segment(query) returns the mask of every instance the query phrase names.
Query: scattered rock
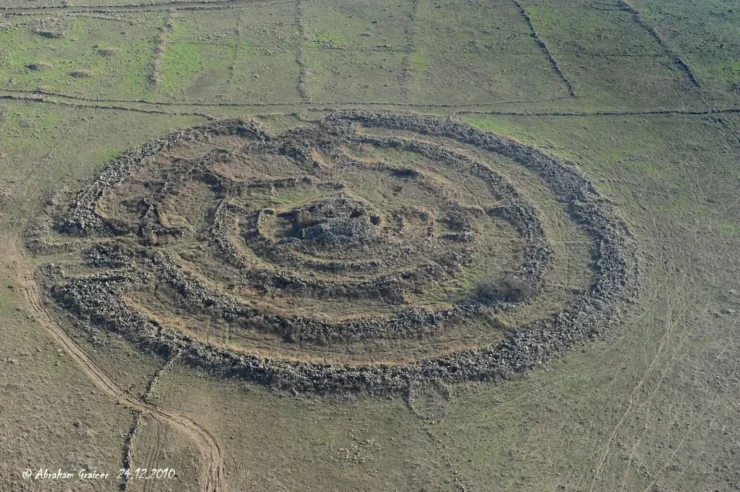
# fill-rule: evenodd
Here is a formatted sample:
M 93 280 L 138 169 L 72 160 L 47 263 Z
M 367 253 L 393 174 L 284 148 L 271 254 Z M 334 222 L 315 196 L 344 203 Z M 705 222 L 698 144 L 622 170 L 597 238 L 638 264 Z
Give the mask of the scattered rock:
M 53 68 L 53 65 L 50 64 L 45 62 L 35 62 L 28 65 L 27 68 L 33 71 L 45 71 L 49 70 Z
M 88 78 L 93 76 L 92 72 L 88 70 L 75 70 L 71 72 L 70 71 L 70 76 L 74 77 L 75 78 Z
M 98 54 L 102 56 L 109 57 L 117 55 L 121 52 L 119 48 L 99 48 L 97 51 Z
M 53 39 L 60 39 L 64 37 L 64 36 L 63 32 L 58 31 L 44 30 L 36 30 L 35 32 L 39 35 L 46 38 Z

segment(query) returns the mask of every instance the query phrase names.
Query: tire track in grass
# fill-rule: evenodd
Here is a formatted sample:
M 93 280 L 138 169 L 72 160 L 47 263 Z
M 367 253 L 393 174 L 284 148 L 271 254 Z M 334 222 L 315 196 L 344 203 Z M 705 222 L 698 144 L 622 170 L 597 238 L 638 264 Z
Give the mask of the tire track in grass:
M 593 492 L 611 453 L 611 444 L 625 425 L 628 419 L 632 419 L 637 410 L 650 402 L 660 387 L 668 371 L 673 364 L 673 360 L 667 361 L 655 387 L 647 395 L 643 403 L 638 393 L 646 386 L 647 381 L 658 365 L 658 361 L 672 337 L 675 327 L 680 324 L 679 316 L 685 312 L 688 303 L 685 297 L 685 288 L 689 275 L 689 269 L 694 266 L 690 263 L 689 267 L 683 269 L 681 278 L 675 285 L 674 293 L 666 302 L 665 324 L 666 328 L 660 341 L 656 352 L 650 364 L 630 394 L 628 400 L 628 407 L 614 428 L 607 442 L 605 451 L 594 474 L 589 491 Z M 683 163 L 681 167 L 690 186 L 693 200 L 695 204 L 695 222 L 697 226 L 708 219 L 711 223 L 711 218 L 703 217 L 701 213 L 701 201 L 698 193 L 704 194 L 695 176 L 692 177 L 687 165 Z M 694 232 L 691 245 L 687 252 L 687 258 L 692 259 L 695 251 L 699 248 L 700 233 L 698 227 Z M 683 444 L 688 435 L 692 432 L 694 427 L 714 402 L 714 396 L 711 403 L 704 407 L 700 416 L 691 425 L 690 429 L 680 442 L 679 447 Z M 678 265 L 676 259 L 678 252 L 674 250 L 665 262 L 678 270 Z M 660 237 L 656 219 L 648 210 L 642 207 L 651 217 L 655 226 L 655 239 Z M 678 452 L 677 448 L 659 473 L 663 472 Z M 640 437 L 633 448 L 628 460 L 631 464 L 637 445 Z M 659 250 L 660 258 L 658 263 L 664 263 L 664 258 L 663 250 Z M 686 148 L 691 149 L 684 134 L 683 141 Z M 647 492 L 655 483 L 655 479 L 645 490 Z M 623 488 L 626 482 L 626 469 L 622 484 Z M 679 92 L 675 94 L 684 106 Z M 697 165 L 699 161 L 689 149 Z M 678 342 L 679 346 L 684 342 Z
M 204 492 L 218 492 L 224 490 L 223 481 L 224 471 L 221 445 L 216 437 L 201 425 L 185 416 L 157 406 L 133 395 L 116 384 L 107 374 L 77 343 L 61 326 L 43 306 L 39 286 L 34 277 L 34 270 L 29 253 L 24 246 L 23 233 L 28 223 L 18 231 L 12 231 L 7 227 L 0 228 L 7 237 L 4 256 L 7 261 L 15 261 L 18 265 L 18 280 L 19 289 L 36 320 L 44 329 L 56 344 L 62 347 L 71 358 L 78 363 L 84 374 L 90 378 L 103 392 L 142 415 L 150 415 L 177 428 L 193 440 L 202 457 L 203 465 L 200 481 L 200 490 Z M 38 167 L 36 171 L 28 173 L 22 189 L 30 190 L 25 203 L 38 203 L 43 195 L 43 187 L 39 186 L 32 187 L 28 185 L 39 177 L 42 167 Z M 42 157 L 42 161 L 46 161 L 68 137 L 75 125 L 70 125 Z
M 22 239 L 19 234 L 11 246 L 11 254 L 28 267 L 20 269 L 18 280 L 25 298 L 41 324 L 49 334 L 81 368 L 84 373 L 104 392 L 121 403 L 144 415 L 149 415 L 169 424 L 178 429 L 193 440 L 201 455 L 203 466 L 200 479 L 200 490 L 204 492 L 218 492 L 224 490 L 223 481 L 224 475 L 222 445 L 208 430 L 194 420 L 170 410 L 160 407 L 132 394 L 118 385 L 77 343 L 61 326 L 43 306 L 41 301 L 42 297 L 25 253 L 22 246 Z

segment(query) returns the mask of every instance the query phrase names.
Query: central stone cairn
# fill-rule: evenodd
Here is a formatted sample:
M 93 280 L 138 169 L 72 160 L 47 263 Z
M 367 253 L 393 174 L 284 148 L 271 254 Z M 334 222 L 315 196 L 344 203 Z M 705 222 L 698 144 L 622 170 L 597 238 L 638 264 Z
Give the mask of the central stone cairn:
M 293 229 L 298 231 L 297 237 L 303 240 L 315 242 L 324 245 L 361 245 L 368 242 L 376 236 L 380 219 L 379 215 L 369 216 L 362 204 L 345 198 L 339 198 L 322 201 L 282 214 L 280 218 L 288 218 L 293 226 Z
M 222 375 L 302 391 L 365 391 L 376 395 L 405 390 L 413 381 L 460 381 L 501 379 L 543 363 L 548 357 L 561 354 L 609 320 L 631 287 L 630 247 L 622 227 L 615 222 L 589 182 L 554 159 L 529 148 L 464 125 L 418 116 L 356 112 L 331 114 L 320 123 L 271 138 L 252 122 L 227 121 L 172 134 L 116 159 L 68 208 L 57 214 L 53 229 L 62 236 L 83 238 L 84 251 L 72 270 L 56 265 L 43 268 L 46 292 L 73 320 L 92 331 L 102 329 L 122 334 L 140 347 L 166 356 L 177 352 L 184 361 Z M 552 299 L 546 280 L 554 254 L 539 210 L 490 165 L 498 158 L 539 177 L 565 215 L 588 243 L 590 280 L 558 309 L 531 315 L 540 297 Z M 511 325 L 517 315 L 526 320 L 521 326 Z

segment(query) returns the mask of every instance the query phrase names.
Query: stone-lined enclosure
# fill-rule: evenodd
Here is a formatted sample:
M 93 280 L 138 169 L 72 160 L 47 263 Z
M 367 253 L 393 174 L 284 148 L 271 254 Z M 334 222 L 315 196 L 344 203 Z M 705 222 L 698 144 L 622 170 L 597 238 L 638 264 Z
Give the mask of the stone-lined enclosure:
M 634 251 L 628 233 L 590 183 L 571 167 L 535 149 L 462 124 L 436 118 L 404 114 L 347 112 L 329 114 L 319 123 L 272 137 L 253 122 L 229 120 L 174 133 L 115 159 L 90 186 L 55 214 L 52 235 L 80 245 L 69 261 L 44 266 L 39 277 L 53 303 L 82 327 L 119 333 L 143 349 L 164 355 L 179 353 L 182 360 L 218 374 L 300 391 L 364 391 L 375 395 L 406 390 L 413 381 L 483 381 L 507 378 L 567 352 L 574 344 L 608 324 L 635 287 Z

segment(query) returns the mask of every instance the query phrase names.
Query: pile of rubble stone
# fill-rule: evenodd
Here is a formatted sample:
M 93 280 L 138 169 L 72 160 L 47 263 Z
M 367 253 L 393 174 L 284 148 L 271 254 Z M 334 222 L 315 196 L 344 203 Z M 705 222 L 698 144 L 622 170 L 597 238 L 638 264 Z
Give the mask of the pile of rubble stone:
M 620 302 L 635 294 L 636 275 L 634 246 L 628 233 L 589 182 L 564 163 L 529 146 L 507 140 L 464 124 L 416 115 L 357 111 L 331 114 L 325 118 L 322 129 L 290 131 L 282 142 L 272 142 L 251 123 L 228 121 L 177 133 L 145 145 L 115 160 L 94 183 L 80 193 L 68 211 L 57 219 L 56 230 L 62 234 L 90 237 L 114 237 L 120 232 L 96 212 L 96 204 L 103 194 L 160 151 L 182 141 L 196 141 L 209 135 L 246 133 L 260 140 L 265 148 L 275 148 L 295 158 L 310 161 L 309 142 L 330 150 L 339 142 L 359 142 L 408 150 L 457 166 L 469 166 L 505 204 L 486 213 L 512 223 L 525 241 L 524 261 L 516 274 L 532 285 L 540 285 L 550 262 L 551 250 L 533 207 L 520 198 L 513 187 L 491 170 L 439 145 L 406 139 L 357 136 L 355 126 L 399 130 L 450 139 L 510 158 L 540 176 L 558 200 L 567 205 L 569 216 L 589 234 L 595 246 L 594 279 L 590 289 L 555 316 L 518 328 L 499 344 L 403 365 L 360 365 L 293 362 L 236 353 L 209 345 L 155 322 L 125 304 L 120 295 L 127 290 L 141 288 L 150 282 L 148 269 L 159 283 L 174 291 L 185 307 L 195 313 L 213 313 L 230 323 L 298 341 L 351 341 L 412 336 L 435 327 L 478 315 L 480 307 L 474 297 L 451 308 L 432 312 L 409 307 L 390 317 L 365 317 L 334 324 L 304 317 L 289 317 L 263 312 L 215 291 L 182 269 L 163 252 L 143 253 L 136 260 L 145 270 L 119 271 L 49 282 L 49 291 L 56 303 L 80 321 L 122 334 L 142 347 L 164 355 L 179 353 L 183 360 L 227 377 L 237 377 L 292 390 L 325 392 L 362 391 L 378 395 L 406 390 L 413 381 L 489 381 L 509 378 L 563 354 L 613 320 Z M 324 220 L 305 229 L 305 238 L 332 243 L 371 240 L 371 234 L 358 224 L 343 218 Z M 248 263 L 229 242 L 228 231 L 232 215 L 244 213 L 239 207 L 222 203 L 212 215 L 210 243 L 233 265 L 242 269 Z M 102 243 L 84 253 L 90 267 L 116 268 L 132 262 L 124 250 Z M 254 270 L 252 281 L 264 284 L 294 285 L 294 290 L 327 288 L 316 281 Z M 393 285 L 338 284 L 330 289 L 344 288 L 354 292 L 393 292 Z M 330 297 L 342 295 L 336 290 L 324 293 Z

